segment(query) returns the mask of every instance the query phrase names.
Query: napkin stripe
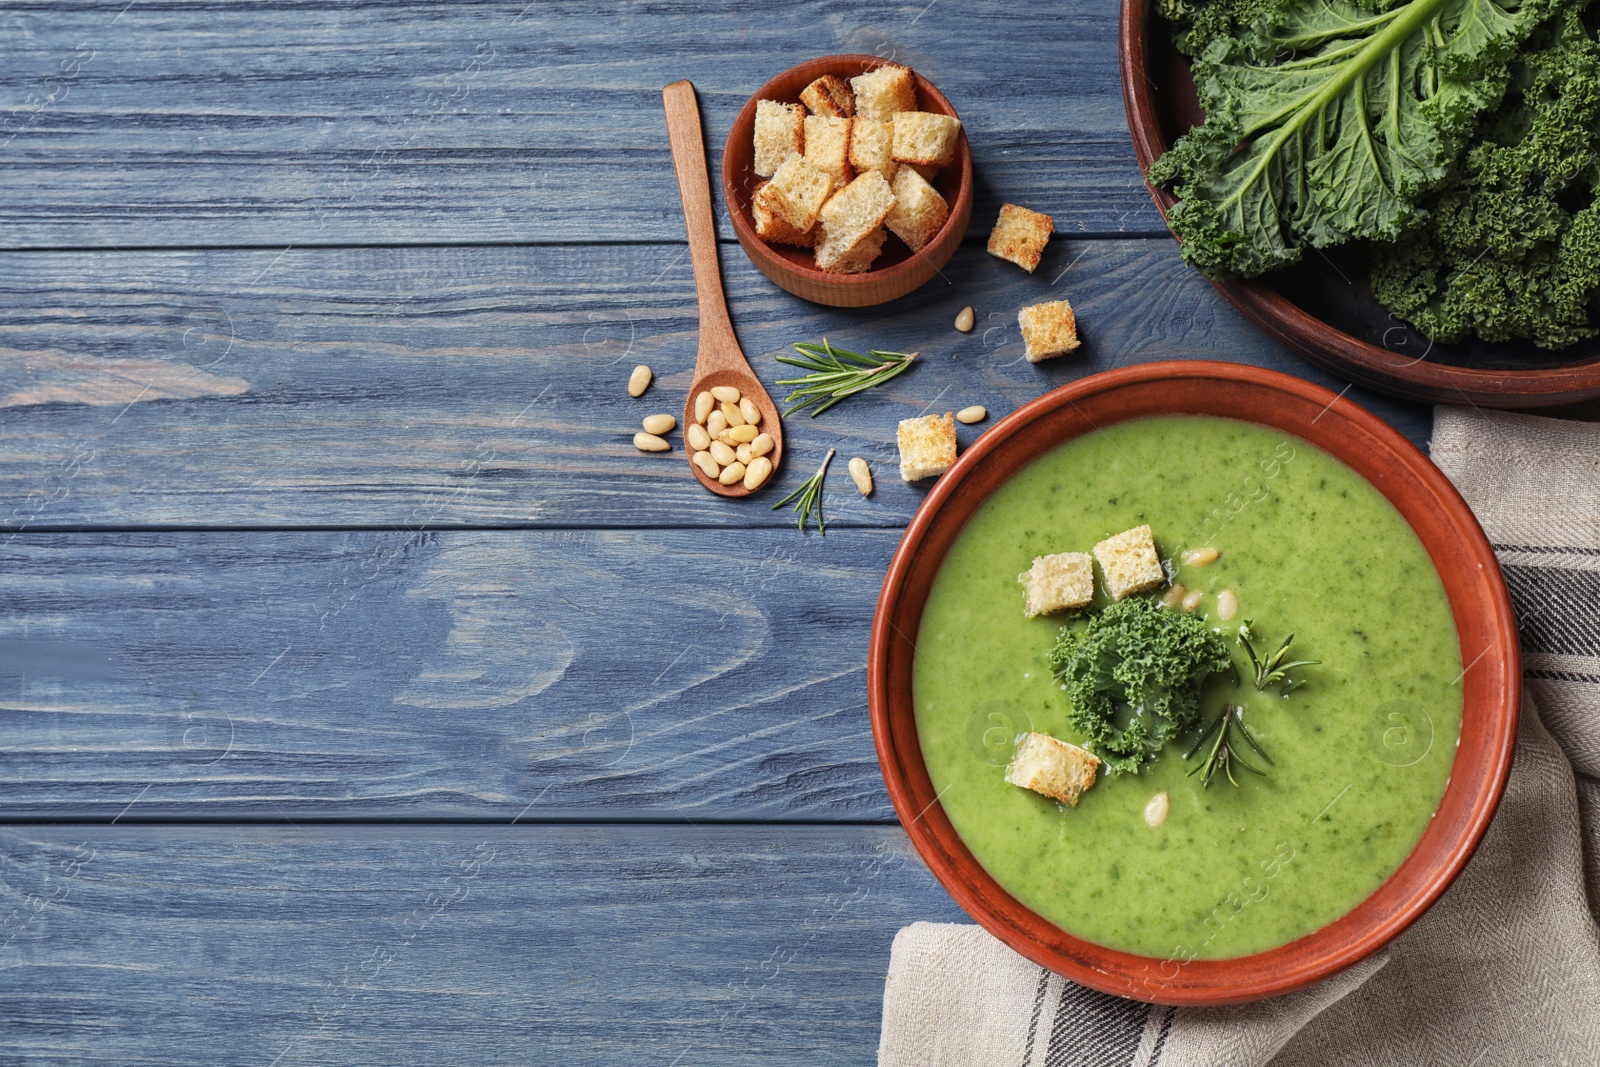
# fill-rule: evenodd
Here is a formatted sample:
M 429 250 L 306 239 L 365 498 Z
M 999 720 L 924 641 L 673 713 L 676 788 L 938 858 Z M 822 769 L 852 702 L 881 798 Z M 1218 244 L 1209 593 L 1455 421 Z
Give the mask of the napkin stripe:
M 1138 1050 L 1151 1008 L 1148 1004 L 1109 995 L 1066 981 L 1054 1016 L 1044 1067 L 1127 1067 Z
M 1518 618 L 1524 651 L 1573 655 L 1593 655 L 1600 646 L 1600 572 L 1504 563 L 1502 567 Z

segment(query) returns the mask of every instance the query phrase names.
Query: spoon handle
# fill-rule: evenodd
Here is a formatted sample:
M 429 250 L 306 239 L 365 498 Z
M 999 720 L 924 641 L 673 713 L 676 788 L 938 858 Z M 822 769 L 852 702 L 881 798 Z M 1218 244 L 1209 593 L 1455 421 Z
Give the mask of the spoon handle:
M 720 275 L 718 252 L 704 139 L 695 90 L 690 80 L 682 80 L 665 86 L 662 92 L 670 144 L 685 218 L 700 315 L 700 352 L 725 350 L 724 343 L 738 348 L 728 314 Z

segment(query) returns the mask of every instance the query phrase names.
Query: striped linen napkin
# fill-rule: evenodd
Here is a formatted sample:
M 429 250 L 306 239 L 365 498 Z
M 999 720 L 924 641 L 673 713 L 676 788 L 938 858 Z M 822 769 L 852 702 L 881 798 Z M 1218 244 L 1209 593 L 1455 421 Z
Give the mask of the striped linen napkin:
M 1600 1064 L 1600 947 L 1592 908 L 1600 901 L 1600 425 L 1466 408 L 1438 408 L 1431 454 L 1474 509 L 1501 561 L 1520 621 L 1524 657 L 1524 702 L 1516 755 L 1503 802 L 1477 853 L 1444 898 L 1384 952 L 1312 988 L 1256 1004 L 1207 1010 L 1154 1006 L 1093 992 L 1031 964 L 973 925 L 918 923 L 899 931 L 892 949 L 883 1009 L 879 1067 L 1344 1067 L 1427 1063 L 1471 1067 L 1511 1064 Z

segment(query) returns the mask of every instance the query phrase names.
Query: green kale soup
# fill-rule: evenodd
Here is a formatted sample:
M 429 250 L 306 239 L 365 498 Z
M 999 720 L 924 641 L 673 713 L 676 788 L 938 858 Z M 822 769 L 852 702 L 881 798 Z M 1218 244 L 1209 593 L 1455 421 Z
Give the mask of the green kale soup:
M 1257 425 L 1198 415 L 1134 420 L 1086 435 L 1042 456 L 1003 485 L 968 522 L 941 566 L 921 619 L 912 679 L 922 754 L 945 811 L 974 856 L 999 883 L 1034 911 L 1076 936 L 1108 947 L 1171 960 L 1236 957 L 1271 949 L 1319 929 L 1353 909 L 1402 863 L 1424 831 L 1445 790 L 1460 733 L 1463 671 L 1457 635 L 1440 578 L 1411 527 L 1377 490 L 1347 466 L 1299 439 Z M 1190 775 L 1210 747 L 1185 760 L 1198 729 L 1172 740 L 1136 773 L 1101 774 L 1074 808 L 1004 781 L 1017 737 L 1031 730 L 1090 747 L 1069 722 L 1067 695 L 1046 659 L 1068 616 L 1025 617 L 1020 575 L 1037 555 L 1089 550 L 1107 537 L 1147 522 L 1176 582 L 1204 595 L 1195 613 L 1225 636 L 1236 671 L 1210 674 L 1201 693 L 1202 721 L 1211 722 L 1229 702 L 1240 706 L 1271 764 L 1241 749 L 1267 776 Z M 1257 652 L 1271 653 L 1292 633 L 1291 658 L 1320 661 L 1292 671 L 1297 687 L 1258 689 L 1237 629 L 1248 618 Z M 1168 793 L 1167 818 L 1153 827 L 1144 816 L 1147 802 Z M 1182 564 L 1184 551 L 1207 547 L 1220 553 L 1209 565 Z M 1217 595 L 1236 596 L 1237 617 L 1220 619 Z M 1103 581 L 1096 580 L 1095 608 L 1107 603 Z

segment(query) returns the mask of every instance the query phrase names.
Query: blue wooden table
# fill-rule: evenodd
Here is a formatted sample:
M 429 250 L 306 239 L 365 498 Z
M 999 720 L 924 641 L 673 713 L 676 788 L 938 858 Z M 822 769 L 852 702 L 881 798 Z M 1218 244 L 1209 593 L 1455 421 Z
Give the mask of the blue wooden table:
M 886 561 L 926 490 L 895 478 L 894 428 L 900 417 L 980 403 L 996 418 L 1055 386 L 1120 364 L 1215 357 L 1277 367 L 1341 388 L 1260 336 L 1179 260 L 1135 169 L 1115 73 L 1115 6 L 1105 0 L 783 4 L 379 3 L 55 0 L 0 9 L 0 723 L 0 1062 L 133 1064 L 872 1063 L 890 940 L 905 922 L 962 918 L 898 830 L 873 756 L 863 678 L 870 615 Z M 841 312 L 799 302 L 757 275 L 723 226 L 723 266 L 737 332 L 769 389 L 787 344 L 817 338 L 925 353 L 889 387 L 815 420 L 791 418 L 776 500 L 833 448 L 872 460 L 880 488 L 864 501 L 835 467 L 827 538 L 797 535 L 783 511 L 710 497 L 691 480 L 680 455 L 639 454 L 630 439 L 645 412 L 680 410 L 695 351 L 697 313 L 658 90 L 679 77 L 696 82 L 713 155 L 750 90 L 801 57 L 843 51 L 891 55 L 933 79 L 962 112 L 973 146 L 978 195 L 971 234 L 941 279 L 886 307 Z M 1060 231 L 1033 277 L 986 255 L 982 243 L 1003 200 L 1052 213 Z M 1077 307 L 1086 347 L 1039 367 L 1022 360 L 1016 308 L 1063 295 Z M 1427 410 L 1350 391 L 1420 442 Z M 655 368 L 653 392 L 632 402 L 623 386 L 634 363 Z M 965 336 L 950 325 L 969 303 L 980 326 Z

